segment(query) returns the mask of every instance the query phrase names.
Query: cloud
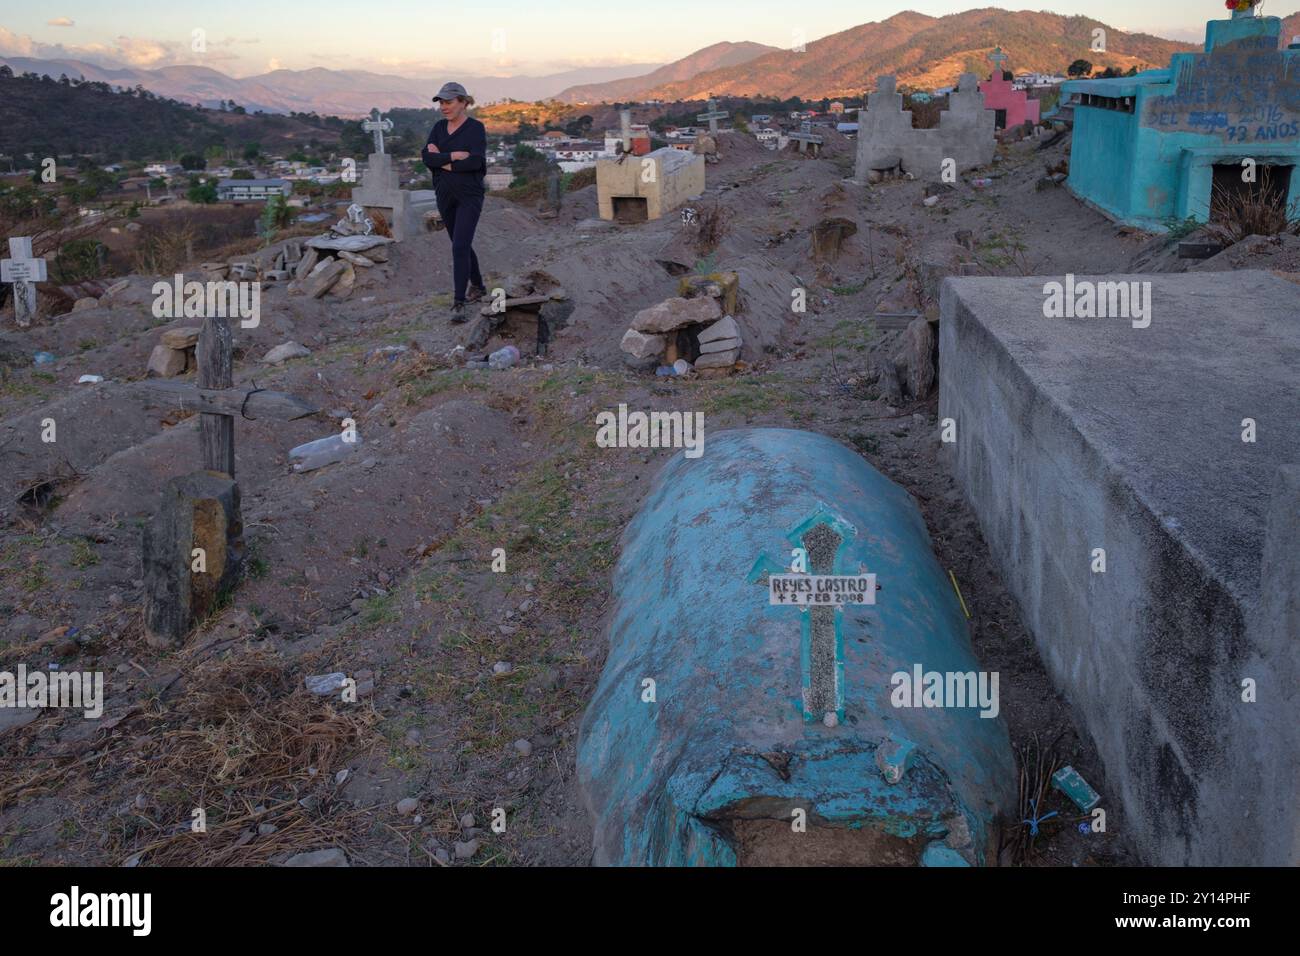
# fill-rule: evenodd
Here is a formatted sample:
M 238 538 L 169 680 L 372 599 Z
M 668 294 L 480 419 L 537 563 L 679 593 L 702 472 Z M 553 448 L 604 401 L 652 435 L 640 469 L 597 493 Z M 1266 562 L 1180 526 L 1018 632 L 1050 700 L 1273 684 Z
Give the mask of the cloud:
M 175 44 L 169 45 L 149 39 L 120 36 L 116 38 L 115 53 L 127 64 L 135 67 L 150 68 L 177 63 Z
M 46 25 L 57 27 L 72 27 L 76 24 L 71 18 L 65 17 L 58 17 L 48 21 Z

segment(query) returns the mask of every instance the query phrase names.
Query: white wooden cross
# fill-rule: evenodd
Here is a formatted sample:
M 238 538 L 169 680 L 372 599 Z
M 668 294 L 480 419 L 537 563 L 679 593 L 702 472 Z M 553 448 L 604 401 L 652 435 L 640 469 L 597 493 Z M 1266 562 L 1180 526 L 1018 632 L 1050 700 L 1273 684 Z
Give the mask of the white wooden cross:
M 716 135 L 718 131 L 717 120 L 728 117 L 729 113 L 726 111 L 718 111 L 716 99 L 711 98 L 707 101 L 709 109 L 705 113 L 697 114 L 696 121 L 708 121 L 709 125 L 710 133 Z
M 372 132 L 374 137 L 375 153 L 385 154 L 383 136 L 384 132 L 390 132 L 393 128 L 393 124 L 390 119 L 382 117 L 378 108 L 372 108 L 369 119 L 362 122 L 363 130 Z
M 22 327 L 29 326 L 37 310 L 36 282 L 47 281 L 47 266 L 44 259 L 34 257 L 31 238 L 25 237 L 8 239 L 10 258 L 0 260 L 0 282 L 13 284 L 14 311 L 17 324 Z

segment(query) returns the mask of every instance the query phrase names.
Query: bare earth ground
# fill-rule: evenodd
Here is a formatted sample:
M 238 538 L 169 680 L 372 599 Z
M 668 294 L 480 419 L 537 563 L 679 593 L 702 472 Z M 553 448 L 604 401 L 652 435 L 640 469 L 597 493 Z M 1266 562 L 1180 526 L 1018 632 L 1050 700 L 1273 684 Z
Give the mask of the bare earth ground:
M 0 861 L 11 864 L 263 864 L 306 850 L 341 847 L 353 865 L 438 865 L 457 840 L 480 839 L 469 865 L 587 864 L 591 832 L 574 783 L 575 730 L 602 665 L 611 571 L 620 535 L 655 471 L 675 452 L 596 448 L 595 414 L 625 401 L 632 409 L 704 411 L 707 432 L 748 424 L 813 428 L 851 446 L 917 498 L 941 564 L 959 580 L 981 666 L 1001 674 L 1002 708 L 1017 746 L 1039 734 L 1106 797 L 1104 771 L 1053 688 L 983 543 L 974 517 L 939 464 L 935 400 L 894 408 L 863 382 L 874 357 L 899 334 L 877 330 L 870 314 L 930 307 L 958 230 L 972 231 L 981 274 L 1052 274 L 1183 268 L 1164 240 L 1120 230 L 1058 188 L 1034 189 L 1065 144 L 1035 153 L 1032 141 L 1005 148 L 990 188 L 959 183 L 932 208 L 921 205 L 923 183 L 896 181 L 868 189 L 849 183 L 853 146 L 835 136 L 821 159 L 770 153 L 739 137 L 723 137 L 721 164 L 708 167 L 708 197 L 728 211 L 731 229 L 702 269 L 739 269 L 745 303 L 740 322 L 755 349 L 738 375 L 717 379 L 659 379 L 624 369 L 617 345 L 634 312 L 675 293 L 677 272 L 700 259 L 677 217 L 631 227 L 597 223 L 593 187 L 571 195 L 557 220 L 490 198 L 475 246 L 490 277 L 537 267 L 558 277 L 578 308 L 546 357 L 504 372 L 458 368 L 444 356 L 465 334 L 443 320 L 450 278 L 445 234 L 408 241 L 347 300 L 306 301 L 268 290 L 260 329 L 235 331 L 237 381 L 290 391 L 316 402 L 322 414 L 289 424 L 236 420 L 236 451 L 249 558 L 246 582 L 181 649 L 157 653 L 141 637 L 140 529 L 167 479 L 199 467 L 195 420 L 131 390 L 161 330 L 196 320 L 157 321 L 150 313 L 152 277 L 138 277 L 113 303 L 0 336 L 10 366 L 0 390 L 0 666 L 104 671 L 107 707 L 98 722 L 64 711 L 0 712 Z M 1034 864 L 1133 864 L 1120 809 L 1108 800 L 1108 832 L 1080 834 L 1072 810 L 1043 825 Z M 304 476 L 290 472 L 287 449 L 332 432 L 352 416 L 364 443 L 350 459 Z M 824 216 L 846 216 L 861 226 L 832 268 L 810 262 L 808 229 Z M 368 690 L 356 705 L 311 696 L 303 677 L 343 670 Z M 257 361 L 267 349 L 292 338 L 313 353 L 275 369 Z M 59 441 L 45 446 L 35 439 L 44 418 L 56 419 Z M 790 290 L 809 287 L 809 312 L 790 313 Z M 403 797 L 418 798 L 420 821 L 395 809 Z M 33 369 L 30 354 L 46 348 L 58 364 Z M 488 829 L 494 807 L 507 811 L 506 832 Z M 190 832 L 193 809 L 206 811 L 207 833 Z M 505 548 L 507 572 L 492 573 L 492 549 Z M 82 373 L 104 375 L 103 385 L 74 385 Z

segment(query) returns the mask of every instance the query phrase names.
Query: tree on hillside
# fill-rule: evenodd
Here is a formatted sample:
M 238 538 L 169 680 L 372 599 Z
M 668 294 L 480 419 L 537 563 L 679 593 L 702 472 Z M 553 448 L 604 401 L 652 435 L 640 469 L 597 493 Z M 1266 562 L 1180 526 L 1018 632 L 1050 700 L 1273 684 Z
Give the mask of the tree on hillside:
M 199 183 L 196 181 L 187 189 L 186 197 L 189 201 L 202 204 L 211 204 L 216 202 L 218 198 L 216 187 L 211 183 Z
M 1091 74 L 1093 67 L 1092 63 L 1083 59 L 1077 59 L 1067 68 L 1067 76 L 1087 76 Z
M 254 161 L 261 155 L 261 148 L 259 143 L 254 142 L 246 145 L 243 151 L 242 155 L 245 160 Z
M 207 166 L 204 157 L 190 153 L 181 156 L 179 162 L 183 169 L 187 171 L 202 170 Z
M 515 147 L 512 163 L 514 179 L 511 185 L 545 178 L 555 164 L 539 151 L 527 145 L 521 144 Z

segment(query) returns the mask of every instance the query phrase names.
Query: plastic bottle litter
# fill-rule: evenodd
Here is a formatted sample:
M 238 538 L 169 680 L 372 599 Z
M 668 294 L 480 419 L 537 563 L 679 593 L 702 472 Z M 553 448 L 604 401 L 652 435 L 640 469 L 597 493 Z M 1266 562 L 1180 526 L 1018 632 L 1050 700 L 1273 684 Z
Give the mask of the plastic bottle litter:
M 673 367 L 677 375 L 681 376 L 686 374 L 693 369 L 693 365 L 687 360 L 683 359 L 679 359 L 674 362 Z
M 656 376 L 661 377 L 673 377 L 678 374 L 673 366 L 659 366 L 656 370 Z
M 33 364 L 38 365 L 50 364 L 56 361 L 56 356 L 52 353 L 45 351 L 37 351 L 33 357 Z
M 512 345 L 507 345 L 489 355 L 488 360 L 489 365 L 492 369 L 501 370 L 509 368 L 518 363 L 520 356 L 518 349 Z
M 358 434 L 354 442 L 346 442 L 340 433 L 328 437 L 309 442 L 291 449 L 289 454 L 294 472 L 308 472 L 342 460 L 355 452 L 363 441 Z
M 344 672 L 333 672 L 329 674 L 308 676 L 305 680 L 306 687 L 313 694 L 319 696 L 326 696 L 345 686 L 347 678 Z
M 77 381 L 78 384 L 94 384 L 104 382 L 103 376 L 87 374 L 79 377 Z
M 970 180 L 970 186 L 977 188 L 983 188 L 992 185 L 993 180 L 990 178 L 978 178 Z

